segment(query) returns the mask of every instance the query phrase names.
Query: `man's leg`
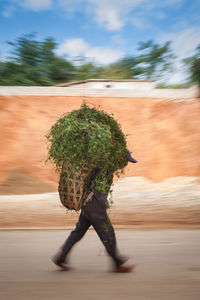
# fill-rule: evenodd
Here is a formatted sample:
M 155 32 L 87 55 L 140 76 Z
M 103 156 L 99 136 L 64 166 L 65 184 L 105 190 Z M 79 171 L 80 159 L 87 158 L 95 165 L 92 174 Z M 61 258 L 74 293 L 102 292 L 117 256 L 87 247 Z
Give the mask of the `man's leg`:
M 114 230 L 109 218 L 106 212 L 105 213 L 105 214 L 100 216 L 94 220 L 93 220 L 92 224 L 94 228 L 105 247 L 108 253 L 111 257 L 112 258 L 115 265 L 117 267 L 125 263 L 127 259 L 119 255 L 118 251 L 117 250 L 116 239 Z
M 124 265 L 124 264 L 127 260 L 127 258 L 120 256 L 118 253 L 116 245 L 116 240 L 114 230 L 112 225 L 106 212 L 103 219 L 102 215 L 99 219 L 97 218 L 92 224 L 94 228 L 104 245 L 108 253 L 112 258 L 115 266 L 113 270 L 115 272 L 124 273 L 131 272 L 135 266 L 133 265 Z
M 116 243 L 116 239 L 114 230 L 112 225 L 107 214 L 107 212 L 106 197 L 97 197 L 93 196 L 91 200 L 87 203 L 87 205 L 83 207 L 83 210 L 88 220 L 89 220 L 91 224 L 94 228 L 105 247 L 108 253 L 112 258 L 114 262 L 115 265 L 118 266 L 122 265 L 126 260 L 125 258 L 121 257 L 118 253 Z
M 65 263 L 67 256 L 70 251 L 74 245 L 76 243 L 84 236 L 86 232 L 89 228 L 91 224 L 90 222 L 85 215 L 83 211 L 82 211 L 80 215 L 78 223 L 77 222 L 75 230 L 73 230 L 67 239 L 64 244 L 61 248 L 61 251 L 55 256 L 54 261 L 54 262 Z
M 131 272 L 134 267 L 134 265 L 124 265 L 124 264 L 127 260 L 128 259 L 120 255 L 119 254 L 117 249 L 115 233 L 113 227 L 107 214 L 107 211 L 106 198 L 104 199 L 101 197 L 97 197 L 93 196 L 93 198 L 87 204 L 83 209 L 88 220 L 90 220 L 91 224 L 94 228 L 105 247 L 108 253 L 111 257 L 113 261 L 115 266 L 113 271 L 123 273 Z

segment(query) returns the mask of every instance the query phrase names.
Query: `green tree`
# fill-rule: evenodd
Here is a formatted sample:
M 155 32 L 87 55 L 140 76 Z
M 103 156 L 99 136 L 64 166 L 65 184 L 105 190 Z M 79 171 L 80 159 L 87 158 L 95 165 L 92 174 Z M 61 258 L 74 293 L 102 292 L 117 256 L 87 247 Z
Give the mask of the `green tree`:
M 77 67 L 76 72 L 76 80 L 83 80 L 99 78 L 100 76 L 100 74 L 101 68 L 96 66 L 92 63 L 84 63 L 84 64 Z
M 143 71 L 141 75 L 145 77 L 145 79 L 158 79 L 165 72 L 171 68 L 172 63 L 172 59 L 175 58 L 170 48 L 170 43 L 169 41 L 162 45 L 157 44 L 153 41 L 151 40 L 147 42 L 141 42 L 139 46 L 138 50 L 142 52 L 137 58 L 138 66 L 140 66 Z
M 101 69 L 100 74 L 100 78 L 117 79 L 128 79 L 132 77 L 132 75 L 130 69 L 125 66 L 124 65 L 121 61 L 119 61 Z
M 103 69 L 102 73 L 101 71 L 101 76 L 105 78 L 105 77 L 109 78 L 122 79 L 128 79 L 135 78 L 143 72 L 143 70 L 142 68 L 138 66 L 137 57 L 125 57 L 117 62 L 117 63 L 112 64 L 109 66 Z
M 150 41 L 146 42 L 140 42 L 138 47 L 139 54 L 134 56 L 127 56 L 115 63 L 103 68 L 100 76 L 106 78 L 127 79 L 133 78 L 138 79 L 150 79 L 154 80 L 159 78 L 163 74 L 171 68 L 172 61 L 174 57 L 170 48 L 170 42 L 167 42 L 163 45 L 156 44 L 154 41 Z
M 0 62 L 0 84 L 7 85 L 53 85 L 64 82 L 68 82 L 74 80 L 82 80 L 96 78 L 125 79 L 149 79 L 156 80 L 171 68 L 172 59 L 174 58 L 170 48 L 170 42 L 167 42 L 163 45 L 159 45 L 153 41 L 141 42 L 138 49 L 138 55 L 125 57 L 119 61 L 103 67 L 99 67 L 92 63 L 87 63 L 83 57 L 79 58 L 80 65 L 75 67 L 72 62 L 67 61 L 65 58 L 55 55 L 56 43 L 53 38 L 47 38 L 43 41 L 37 41 L 34 34 L 30 34 L 18 38 L 15 42 L 8 43 L 13 47 L 12 55 L 7 62 Z M 198 58 L 198 54 L 197 57 L 188 58 L 190 68 L 192 73 L 192 80 L 197 80 L 199 67 Z
M 68 61 L 61 57 L 57 56 L 54 52 L 56 48 L 56 43 L 52 38 L 48 38 L 41 42 L 37 41 L 34 34 L 30 34 L 18 38 L 15 42 L 8 42 L 13 47 L 12 56 L 8 62 L 1 63 L 0 68 L 0 84 L 9 85 L 53 85 L 64 81 L 68 81 L 73 79 L 75 73 L 75 69 L 73 65 Z
M 196 54 L 195 52 L 194 56 L 184 59 L 184 61 L 186 64 L 189 70 L 190 74 L 190 79 L 189 77 L 190 82 L 196 82 L 200 87 L 200 43 L 196 49 Z
M 16 39 L 16 42 L 9 42 L 7 43 L 13 47 L 12 55 L 13 54 L 12 58 L 13 62 L 17 63 L 21 65 L 35 66 L 38 64 L 40 57 L 40 44 L 38 41 L 34 40 L 35 35 L 33 34 L 30 34 L 23 36 Z
M 47 38 L 44 42 L 41 43 L 40 49 L 41 69 L 42 72 L 45 77 L 50 78 L 54 82 L 58 82 L 67 81 L 72 80 L 75 74 L 75 68 L 72 63 L 63 58 L 58 56 L 54 54 L 54 50 L 56 49 L 56 45 L 55 41 L 51 38 Z

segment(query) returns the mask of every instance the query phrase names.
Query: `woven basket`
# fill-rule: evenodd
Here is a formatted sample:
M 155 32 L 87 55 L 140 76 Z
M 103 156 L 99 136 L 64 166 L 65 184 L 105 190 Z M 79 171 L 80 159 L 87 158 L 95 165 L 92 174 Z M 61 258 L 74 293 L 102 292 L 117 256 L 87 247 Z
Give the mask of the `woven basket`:
M 79 211 L 84 204 L 85 206 L 87 202 L 93 196 L 93 192 L 90 193 L 84 201 L 85 202 L 82 202 L 82 198 L 84 190 L 85 178 L 89 177 L 90 171 L 86 166 L 82 167 L 82 169 L 80 173 L 76 173 L 71 171 L 69 167 L 66 164 L 61 171 L 58 189 L 59 194 L 61 203 L 67 208 L 71 210 Z

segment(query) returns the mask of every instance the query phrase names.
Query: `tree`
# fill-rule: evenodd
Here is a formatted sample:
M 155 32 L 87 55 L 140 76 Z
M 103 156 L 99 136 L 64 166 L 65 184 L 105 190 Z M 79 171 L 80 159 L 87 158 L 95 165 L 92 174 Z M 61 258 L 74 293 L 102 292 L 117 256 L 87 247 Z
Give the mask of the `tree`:
M 139 54 L 135 56 L 129 56 L 125 57 L 117 62 L 106 67 L 104 67 L 101 73 L 101 77 L 113 78 L 122 79 L 128 79 L 132 78 L 139 79 L 150 79 L 154 80 L 159 78 L 162 74 L 170 69 L 172 61 L 174 57 L 170 48 L 170 42 L 167 42 L 163 45 L 156 44 L 154 41 L 150 41 L 146 42 L 140 42 L 138 50 Z
M 163 73 L 164 72 L 169 69 L 171 65 L 171 61 L 174 57 L 174 56 L 171 51 L 170 46 L 170 41 L 166 42 L 163 46 L 158 45 L 153 41 L 151 40 L 147 42 L 141 42 L 138 50 L 144 52 L 139 56 L 138 57 L 138 62 L 142 64 L 144 72 L 144 76 L 145 75 L 147 79 L 156 79 L 160 77 Z
M 41 42 L 37 41 L 34 34 L 30 34 L 18 38 L 15 42 L 8 42 L 13 47 L 12 56 L 9 61 L 5 63 L 1 63 L 0 70 L 1 79 L 0 80 L 0 84 L 11 85 L 53 85 L 64 81 L 68 81 L 74 78 L 75 70 L 73 64 L 61 57 L 55 55 L 54 51 L 56 47 L 56 43 L 52 38 L 48 38 Z
M 117 79 L 128 79 L 132 77 L 132 75 L 129 69 L 130 68 L 125 67 L 121 61 L 119 61 L 101 69 L 100 74 L 100 78 Z
M 125 57 L 116 63 L 112 64 L 103 70 L 101 74 L 102 77 L 112 78 L 119 79 L 130 79 L 135 78 L 143 72 L 143 68 L 142 70 L 141 67 L 138 67 L 137 57 Z
M 17 63 L 21 65 L 35 66 L 39 62 L 40 54 L 40 44 L 38 41 L 34 40 L 35 35 L 33 34 L 28 34 L 23 36 L 16 39 L 16 42 L 8 42 L 8 44 L 12 46 L 14 49 L 12 52 L 13 56 L 12 57 L 13 62 Z
M 99 78 L 100 74 L 101 68 L 98 67 L 91 63 L 85 63 L 85 64 L 78 66 L 76 72 L 76 80 L 83 80 L 90 79 Z
M 17 38 L 15 42 L 8 43 L 13 47 L 12 55 L 7 62 L 0 62 L 0 84 L 7 85 L 53 85 L 64 82 L 68 82 L 74 80 L 82 80 L 96 78 L 125 79 L 150 79 L 155 80 L 160 78 L 164 72 L 170 70 L 172 60 L 174 56 L 171 51 L 170 46 L 170 42 L 166 42 L 164 45 L 160 45 L 152 41 L 140 42 L 138 50 L 139 51 L 138 55 L 125 57 L 118 61 L 109 65 L 100 67 L 92 63 L 86 62 L 83 57 L 79 57 L 80 66 L 76 66 L 71 62 L 55 54 L 56 44 L 53 38 L 47 38 L 43 41 L 37 41 L 34 34 L 30 34 Z M 198 55 L 189 59 L 189 65 L 193 75 L 192 80 L 196 80 L 196 76 L 198 77 L 199 64 Z
M 196 82 L 200 87 L 200 44 L 199 44 L 196 49 L 196 54 L 195 52 L 194 56 L 184 59 L 184 61 L 186 64 L 189 70 L 190 74 L 190 78 L 189 78 L 191 82 Z

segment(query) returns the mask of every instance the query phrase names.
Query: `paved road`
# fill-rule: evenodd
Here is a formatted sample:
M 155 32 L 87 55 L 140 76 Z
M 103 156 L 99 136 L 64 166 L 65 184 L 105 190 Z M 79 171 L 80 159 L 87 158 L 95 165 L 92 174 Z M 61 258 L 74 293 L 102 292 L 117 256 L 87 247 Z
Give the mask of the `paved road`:
M 55 253 L 69 232 L 61 231 L 0 231 L 0 299 L 5 300 L 59 299 L 72 300 L 76 299 L 87 300 L 114 300 L 118 299 L 135 300 L 154 300 L 158 299 L 167 300 L 200 300 L 200 230 L 186 231 L 171 230 L 155 231 L 132 231 L 122 230 L 116 232 L 119 247 L 122 253 L 130 256 L 130 263 L 136 263 L 137 267 L 133 273 L 127 274 L 117 274 L 109 272 L 111 268 L 110 261 L 95 233 L 92 229 L 72 252 L 70 259 L 76 270 L 69 272 L 59 271 L 55 265 L 51 263 L 50 257 Z

